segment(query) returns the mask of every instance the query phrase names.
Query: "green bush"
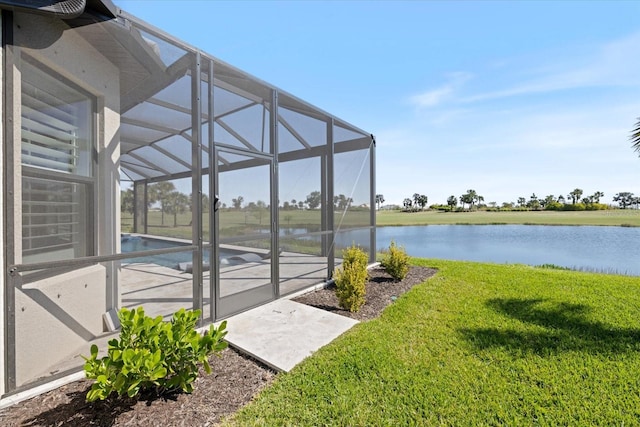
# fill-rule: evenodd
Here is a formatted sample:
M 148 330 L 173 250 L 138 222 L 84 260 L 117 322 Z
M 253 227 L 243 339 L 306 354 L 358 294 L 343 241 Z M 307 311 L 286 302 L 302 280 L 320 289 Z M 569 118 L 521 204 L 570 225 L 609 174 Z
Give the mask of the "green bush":
M 443 211 L 447 212 L 451 210 L 451 208 L 449 205 L 443 204 L 433 204 L 429 206 L 430 211 L 431 210 L 434 210 Z
M 571 268 L 557 265 L 555 264 L 550 263 L 547 263 L 543 264 L 537 265 L 534 267 L 543 269 L 560 270 L 571 270 Z
M 355 246 L 343 250 L 343 265 L 334 272 L 334 279 L 336 286 L 336 293 L 341 307 L 352 312 L 356 312 L 365 304 L 366 285 L 368 274 L 367 270 L 368 256 L 363 250 Z
M 590 211 L 597 210 L 608 210 L 609 208 L 610 207 L 606 204 L 598 203 L 590 203 L 585 206 L 585 209 Z
M 573 204 L 565 204 L 562 209 L 564 211 L 584 211 L 585 209 L 585 204 L 580 202 Z
M 173 315 L 171 322 L 163 322 L 162 316 L 152 318 L 145 315 L 143 307 L 132 310 L 122 308 L 118 314 L 121 325 L 120 339 L 109 340 L 107 356 L 98 359 L 98 348 L 95 344 L 91 346 L 91 356 L 85 359 L 84 369 L 87 378 L 96 380 L 86 395 L 86 401 L 104 400 L 113 393 L 134 397 L 142 390 L 156 389 L 159 394 L 180 390 L 189 393 L 193 390 L 192 384 L 198 376 L 198 364 L 202 364 L 207 373 L 212 373 L 208 360 L 209 355 L 223 350 L 228 345 L 224 341 L 226 321 L 216 328 L 212 325 L 209 330 L 202 336 L 194 329 L 200 316 L 200 311 L 187 311 L 181 309 Z
M 398 247 L 394 241 L 391 241 L 389 249 L 383 256 L 381 261 L 381 265 L 389 275 L 391 275 L 396 281 L 404 279 L 409 269 L 409 257 L 403 247 Z
M 544 209 L 550 211 L 557 211 L 562 210 L 563 204 L 556 201 L 554 201 L 547 204 Z

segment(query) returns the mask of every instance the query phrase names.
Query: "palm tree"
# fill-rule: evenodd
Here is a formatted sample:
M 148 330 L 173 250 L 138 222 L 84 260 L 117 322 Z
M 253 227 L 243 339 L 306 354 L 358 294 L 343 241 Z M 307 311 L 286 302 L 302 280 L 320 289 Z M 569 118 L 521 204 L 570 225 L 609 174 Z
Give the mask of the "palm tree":
M 635 129 L 633 130 L 630 138 L 632 143 L 632 146 L 635 150 L 636 151 L 640 153 L 640 118 L 638 118 L 638 121 L 635 126 Z
M 424 210 L 424 207 L 427 205 L 428 201 L 428 197 L 425 195 L 419 195 L 418 200 L 417 202 L 421 209 L 422 210 Z
M 456 196 L 452 195 L 447 199 L 447 203 L 450 207 L 450 211 L 452 211 L 455 206 L 456 208 L 457 203 L 457 199 Z
M 471 206 L 473 202 L 473 200 L 469 194 L 468 193 L 461 195 L 459 199 L 462 205 L 462 209 L 464 210 L 465 208 L 465 204 L 469 204 L 471 208 Z
M 414 193 L 413 196 L 413 204 L 416 208 L 419 204 L 420 194 L 418 193 Z
M 604 193 L 599 191 L 596 191 L 591 197 L 595 203 L 600 203 L 600 198 L 604 197 Z
M 618 202 L 622 209 L 626 209 L 627 206 L 629 206 L 633 205 L 635 201 L 634 194 L 630 192 L 619 192 L 621 193 L 617 193 L 613 198 L 613 201 Z
M 463 209 L 464 207 L 464 203 L 468 203 L 469 205 L 469 210 L 473 210 L 473 207 L 476 202 L 479 202 L 479 198 L 482 197 L 482 201 L 484 201 L 483 197 L 478 195 L 478 194 L 475 190 L 471 189 L 466 191 L 468 192 L 462 196 L 465 200 L 460 199 L 463 204 Z
M 547 204 L 552 203 L 557 201 L 555 196 L 553 195 L 548 195 L 545 197 L 545 201 Z
M 242 208 L 242 204 L 244 201 L 244 200 L 243 196 L 239 196 L 236 198 L 232 199 L 232 204 L 234 209 L 240 209 Z
M 570 192 L 568 196 L 572 201 L 572 205 L 573 203 L 575 205 L 580 199 L 583 193 L 583 190 L 578 188 L 577 188 Z

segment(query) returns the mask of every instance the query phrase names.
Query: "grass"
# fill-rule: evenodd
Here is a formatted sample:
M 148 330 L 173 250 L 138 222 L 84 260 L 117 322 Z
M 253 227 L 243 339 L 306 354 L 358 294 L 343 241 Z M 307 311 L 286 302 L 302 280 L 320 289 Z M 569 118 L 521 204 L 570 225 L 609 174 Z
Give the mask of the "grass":
M 261 229 L 269 229 L 270 219 L 266 210 L 258 211 L 225 209 L 220 211 L 219 217 L 220 223 L 220 237 L 228 237 L 241 234 L 257 233 Z M 192 233 L 192 215 L 190 211 L 176 215 L 174 227 L 174 215 L 165 213 L 164 220 L 160 211 L 150 211 L 148 215 L 148 234 L 162 236 L 186 239 L 191 239 Z M 300 228 L 313 232 L 320 231 L 322 219 L 320 210 L 280 210 L 279 217 L 281 228 Z M 336 224 L 343 228 L 348 228 L 368 226 L 370 219 L 370 210 L 351 210 L 347 212 L 334 212 Z M 121 217 L 121 232 L 130 233 L 133 229 L 133 216 L 128 213 L 123 213 Z M 203 226 L 203 234 L 208 237 L 209 227 L 209 212 L 203 212 L 202 220 Z
M 237 413 L 228 425 L 309 425 L 364 426 L 437 425 L 639 425 L 640 418 L 640 279 L 513 265 L 500 265 L 450 261 L 414 260 L 417 264 L 439 268 L 439 274 L 401 297 L 376 320 L 360 324 L 309 358 L 289 373 L 283 374 L 252 403 Z
M 483 211 L 469 212 L 450 212 L 428 211 L 412 213 L 407 213 L 399 211 L 379 211 L 376 216 L 377 226 L 426 225 L 472 224 L 517 224 L 540 225 L 584 225 L 607 226 L 640 226 L 640 210 L 624 209 L 626 210 L 617 209 L 613 210 L 593 211 L 520 211 L 492 212 Z
M 491 212 L 482 211 L 470 212 L 446 212 L 430 211 L 411 213 L 396 211 L 379 211 L 376 215 L 377 226 L 426 225 L 467 224 L 515 224 L 560 225 L 635 226 L 640 226 L 640 210 L 625 209 L 617 210 L 570 212 L 536 211 Z M 163 224 L 160 212 L 152 211 L 149 215 L 149 234 L 187 239 L 191 238 L 191 213 L 178 214 L 177 227 L 173 227 L 174 221 L 173 215 L 165 214 Z M 265 228 L 269 223 L 268 216 L 253 212 L 227 210 L 220 213 L 221 236 L 232 236 L 244 227 Z M 321 220 L 320 211 L 314 210 L 293 210 L 280 212 L 281 227 L 304 228 L 315 231 L 320 229 Z M 366 226 L 369 220 L 369 211 L 352 211 L 343 217 L 341 212 L 336 213 L 336 226 L 338 222 L 342 228 Z M 132 231 L 133 219 L 130 214 L 122 214 L 121 231 L 127 233 Z M 204 234 L 208 235 L 209 220 L 208 213 L 203 213 L 203 222 Z

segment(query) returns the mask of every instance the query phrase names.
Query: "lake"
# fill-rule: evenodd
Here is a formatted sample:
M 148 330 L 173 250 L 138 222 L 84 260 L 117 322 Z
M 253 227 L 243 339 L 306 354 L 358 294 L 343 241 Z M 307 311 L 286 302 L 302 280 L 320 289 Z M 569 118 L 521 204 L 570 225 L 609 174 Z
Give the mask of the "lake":
M 512 264 L 516 263 L 534 265 L 553 264 L 574 269 L 640 276 L 640 227 L 582 226 L 489 225 L 431 225 L 425 226 L 377 227 L 377 250 L 388 247 L 392 238 L 399 245 L 404 247 L 409 255 L 417 257 L 475 261 Z M 341 244 L 350 244 L 354 239 L 347 233 L 341 237 Z M 364 241 L 366 232 L 357 241 Z

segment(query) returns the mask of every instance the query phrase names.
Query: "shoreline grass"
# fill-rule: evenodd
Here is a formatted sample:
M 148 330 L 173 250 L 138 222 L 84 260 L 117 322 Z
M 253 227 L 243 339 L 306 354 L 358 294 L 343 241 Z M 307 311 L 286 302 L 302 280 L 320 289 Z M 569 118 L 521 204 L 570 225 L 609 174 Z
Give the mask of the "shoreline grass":
M 377 319 L 362 323 L 313 355 L 289 373 L 282 374 L 249 405 L 238 412 L 226 425 L 336 425 L 340 426 L 399 425 L 634 425 L 640 424 L 640 318 L 636 315 L 640 301 L 640 278 L 538 268 L 520 265 L 504 265 L 453 261 L 413 259 L 414 264 L 438 268 L 437 275 L 399 298 Z
M 609 226 L 640 227 L 640 210 L 633 210 L 629 209 L 623 210 L 617 209 L 615 210 L 591 211 L 507 211 L 489 212 L 485 211 L 463 212 L 451 212 L 429 211 L 420 212 L 378 211 L 376 215 L 377 226 L 439 225 L 552 225 L 575 226 Z

